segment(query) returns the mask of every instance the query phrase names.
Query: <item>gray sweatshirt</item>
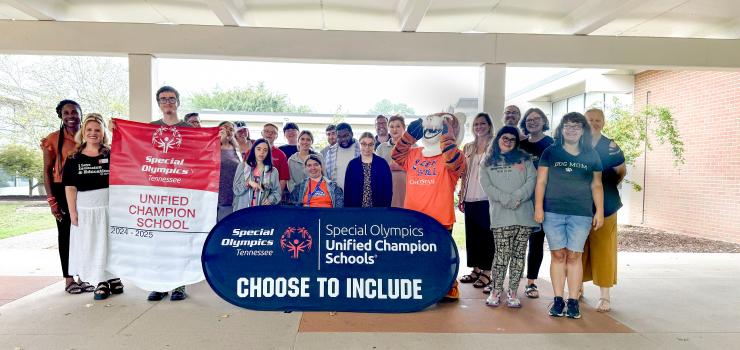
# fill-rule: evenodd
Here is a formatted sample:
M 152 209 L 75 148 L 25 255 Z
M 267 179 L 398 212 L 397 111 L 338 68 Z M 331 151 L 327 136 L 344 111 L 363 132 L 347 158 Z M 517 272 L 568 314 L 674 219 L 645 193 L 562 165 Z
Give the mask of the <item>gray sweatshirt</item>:
M 515 165 L 505 165 L 501 162 L 496 166 L 487 166 L 482 161 L 480 169 L 480 180 L 482 187 L 488 196 L 491 228 L 497 228 L 517 225 L 522 226 L 539 227 L 534 218 L 533 194 L 536 181 L 536 170 L 531 160 L 527 160 Z

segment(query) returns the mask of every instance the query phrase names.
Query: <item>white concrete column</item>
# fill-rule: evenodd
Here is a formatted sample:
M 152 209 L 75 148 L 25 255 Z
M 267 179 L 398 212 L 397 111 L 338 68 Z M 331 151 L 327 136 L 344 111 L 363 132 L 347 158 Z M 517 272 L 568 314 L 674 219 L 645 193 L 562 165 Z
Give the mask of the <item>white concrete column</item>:
M 156 58 L 148 54 L 128 54 L 129 70 L 129 119 L 134 121 L 149 122 L 157 118 L 153 118 L 158 112 L 157 106 L 155 102 L 154 95 L 158 78 L 157 73 Z
M 480 66 L 478 107 L 479 111 L 485 112 L 490 115 L 496 129 L 498 129 L 503 126 L 501 119 L 503 110 L 505 106 L 505 91 L 506 69 L 506 64 L 484 64 Z

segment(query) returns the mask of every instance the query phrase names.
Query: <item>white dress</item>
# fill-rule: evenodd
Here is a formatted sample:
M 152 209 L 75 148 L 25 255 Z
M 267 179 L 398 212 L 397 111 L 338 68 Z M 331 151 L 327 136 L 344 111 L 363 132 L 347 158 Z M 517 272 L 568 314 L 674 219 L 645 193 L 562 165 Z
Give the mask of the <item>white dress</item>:
M 87 191 L 77 191 L 78 226 L 71 225 L 70 234 L 69 263 L 69 275 L 79 275 L 80 279 L 93 284 L 115 278 L 106 271 L 107 260 L 108 214 L 108 188 Z

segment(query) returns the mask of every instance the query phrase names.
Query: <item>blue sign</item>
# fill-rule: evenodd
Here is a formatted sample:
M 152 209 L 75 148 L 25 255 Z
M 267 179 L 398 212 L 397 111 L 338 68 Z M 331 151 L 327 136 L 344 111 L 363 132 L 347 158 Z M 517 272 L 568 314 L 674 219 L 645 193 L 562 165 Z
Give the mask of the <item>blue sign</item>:
M 213 228 L 205 242 L 202 258 L 203 269 L 207 280 L 215 292 L 226 301 L 241 307 L 257 310 L 306 311 L 383 312 L 412 312 L 421 310 L 439 301 L 449 290 L 457 274 L 459 263 L 457 248 L 449 232 L 433 218 L 415 211 L 395 208 L 355 208 L 333 209 L 293 207 L 259 206 L 240 210 L 226 217 Z

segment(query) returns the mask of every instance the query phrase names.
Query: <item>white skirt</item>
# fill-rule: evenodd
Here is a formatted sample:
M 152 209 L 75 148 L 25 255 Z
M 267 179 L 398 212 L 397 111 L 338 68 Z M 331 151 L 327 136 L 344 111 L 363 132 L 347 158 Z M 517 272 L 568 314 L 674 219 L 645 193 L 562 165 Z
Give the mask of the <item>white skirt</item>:
M 109 193 L 107 188 L 97 190 L 77 192 L 78 226 L 71 225 L 70 234 L 69 263 L 69 275 L 78 275 L 82 281 L 89 282 L 94 285 L 98 282 L 105 281 L 114 277 L 106 271 L 107 260 L 108 214 L 108 205 Z

